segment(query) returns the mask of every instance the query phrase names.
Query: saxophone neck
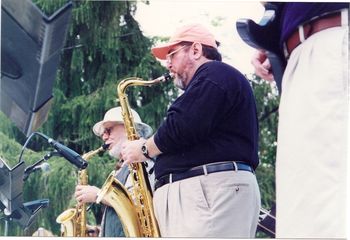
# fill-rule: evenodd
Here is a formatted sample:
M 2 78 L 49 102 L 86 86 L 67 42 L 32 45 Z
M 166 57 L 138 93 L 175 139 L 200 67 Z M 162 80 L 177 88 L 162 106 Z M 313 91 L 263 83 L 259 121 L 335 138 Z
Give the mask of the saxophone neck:
M 88 183 L 88 176 L 87 169 L 84 169 L 79 171 L 78 182 L 79 185 L 87 185 Z
M 92 157 L 97 154 L 101 152 L 103 152 L 107 150 L 109 146 L 109 144 L 103 144 L 102 146 L 95 150 L 93 150 L 87 153 L 83 154 L 82 158 L 87 161 Z M 78 172 L 79 176 L 78 181 L 79 185 L 87 185 L 88 183 L 88 174 L 87 169 L 83 169 Z
M 95 150 L 93 150 L 84 154 L 83 154 L 82 158 L 87 161 L 92 157 L 97 154 L 101 152 L 103 152 L 107 150 L 109 146 L 109 144 L 103 144 L 102 146 Z
M 169 72 L 162 75 L 162 76 L 152 80 L 144 80 L 140 78 L 134 77 L 127 78 L 122 80 L 118 85 L 118 95 L 119 97 L 121 93 L 123 95 L 125 92 L 127 87 L 132 86 L 151 86 L 160 83 L 165 82 L 173 78 L 174 76 L 174 74 Z
M 140 78 L 133 77 L 124 79 L 118 84 L 117 89 L 120 105 L 122 109 L 122 112 L 124 124 L 127 134 L 128 140 L 135 140 L 139 138 L 137 134 L 134 121 L 126 92 L 126 89 L 130 86 L 150 86 L 164 82 L 165 82 L 171 79 L 175 75 L 172 73 L 167 73 L 153 80 L 147 80 L 147 81 Z

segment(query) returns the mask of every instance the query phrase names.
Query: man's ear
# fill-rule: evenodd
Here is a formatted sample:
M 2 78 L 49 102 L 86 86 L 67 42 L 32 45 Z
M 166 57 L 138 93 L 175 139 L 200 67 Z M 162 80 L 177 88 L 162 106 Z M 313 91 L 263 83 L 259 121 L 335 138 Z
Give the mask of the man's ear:
M 194 59 L 198 60 L 203 54 L 203 53 L 202 50 L 203 52 L 202 44 L 201 44 L 197 42 L 196 42 L 192 44 Z

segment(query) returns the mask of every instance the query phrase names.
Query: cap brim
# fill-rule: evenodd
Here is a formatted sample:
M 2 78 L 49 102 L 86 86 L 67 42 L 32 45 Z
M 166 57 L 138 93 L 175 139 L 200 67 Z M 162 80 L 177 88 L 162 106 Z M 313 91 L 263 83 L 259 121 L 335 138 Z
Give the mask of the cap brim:
M 152 134 L 153 133 L 153 129 L 148 125 L 144 123 L 135 123 L 136 125 L 137 131 L 139 135 L 139 137 L 145 138 L 149 138 Z
M 101 122 L 98 122 L 94 125 L 92 131 L 93 129 L 94 134 L 98 136 L 101 136 L 101 134 L 100 134 L 103 122 L 104 121 L 99 121 Z
M 159 59 L 164 60 L 166 59 L 166 56 L 169 52 L 171 48 L 172 47 L 182 41 L 177 41 L 175 42 L 168 43 L 157 47 L 152 48 L 151 51 L 154 56 Z

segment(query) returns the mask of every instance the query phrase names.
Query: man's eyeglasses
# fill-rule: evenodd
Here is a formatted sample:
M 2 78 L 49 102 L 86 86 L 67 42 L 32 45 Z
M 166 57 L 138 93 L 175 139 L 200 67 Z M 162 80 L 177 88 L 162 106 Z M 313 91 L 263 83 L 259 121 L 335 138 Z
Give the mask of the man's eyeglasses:
M 101 136 L 105 135 L 106 134 L 109 136 L 111 133 L 114 127 L 115 126 L 110 126 L 112 127 L 106 127 L 103 132 Z
M 166 55 L 166 60 L 167 62 L 171 62 L 173 57 L 174 57 L 177 52 L 178 54 L 178 52 L 186 47 L 190 47 L 187 45 L 185 45 L 171 52 Z

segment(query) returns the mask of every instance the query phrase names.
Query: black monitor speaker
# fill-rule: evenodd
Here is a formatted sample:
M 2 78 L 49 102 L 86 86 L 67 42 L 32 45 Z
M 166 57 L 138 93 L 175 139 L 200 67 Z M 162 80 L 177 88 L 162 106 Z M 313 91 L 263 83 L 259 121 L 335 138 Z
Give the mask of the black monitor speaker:
M 0 92 L 0 108 L 25 135 L 28 136 L 42 125 L 47 119 L 53 98 L 52 93 L 54 83 L 59 63 L 59 59 L 65 40 L 71 16 L 72 4 L 70 1 L 49 17 L 44 14 L 31 0 L 1 0 L 1 69 Z
M 6 162 L 0 156 L 0 200 L 4 207 L 7 215 L 11 214 L 13 212 L 23 204 L 23 193 L 22 195 L 23 187 L 23 178 L 25 165 L 24 160 L 20 162 L 12 168 L 8 166 Z

